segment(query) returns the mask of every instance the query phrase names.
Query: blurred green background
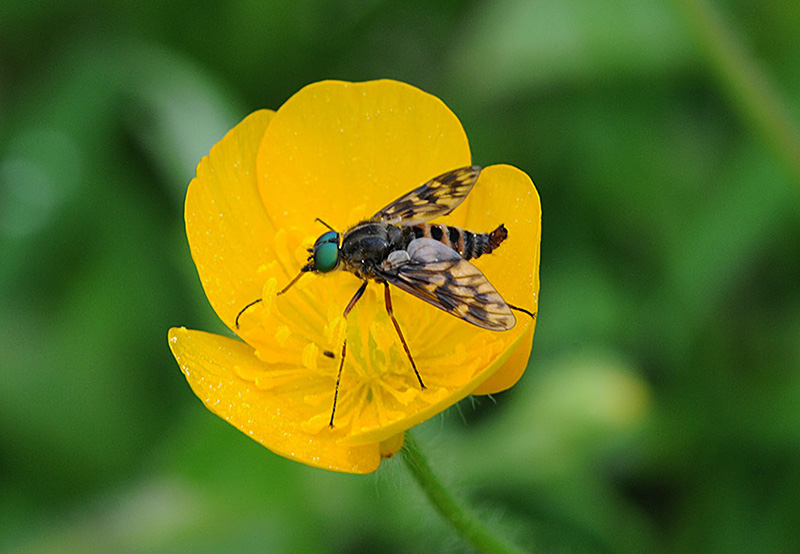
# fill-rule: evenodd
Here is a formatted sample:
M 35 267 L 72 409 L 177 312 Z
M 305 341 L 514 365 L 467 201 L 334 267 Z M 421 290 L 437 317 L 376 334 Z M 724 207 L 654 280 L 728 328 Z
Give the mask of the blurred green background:
M 800 533 L 800 176 L 797 134 L 800 116 L 800 13 L 795 2 L 715 1 L 720 20 L 708 19 L 689 0 L 371 1 L 119 2 L 3 0 L 0 17 L 0 550 L 19 552 L 107 551 L 438 552 L 467 549 L 431 511 L 396 458 L 366 477 L 326 473 L 275 456 L 207 411 L 192 393 L 167 348 L 166 329 L 176 325 L 225 332 L 203 295 L 185 243 L 182 200 L 198 161 L 226 131 L 257 107 L 276 108 L 305 84 L 324 79 L 400 78 L 442 98 L 462 120 L 478 164 L 513 163 L 532 175 L 543 201 L 543 225 L 540 311 L 531 366 L 518 387 L 495 397 L 466 401 L 420 427 L 418 434 L 438 472 L 499 531 L 536 550 L 567 552 L 786 552 L 796 550 Z M 741 73 L 725 72 L 729 57 Z

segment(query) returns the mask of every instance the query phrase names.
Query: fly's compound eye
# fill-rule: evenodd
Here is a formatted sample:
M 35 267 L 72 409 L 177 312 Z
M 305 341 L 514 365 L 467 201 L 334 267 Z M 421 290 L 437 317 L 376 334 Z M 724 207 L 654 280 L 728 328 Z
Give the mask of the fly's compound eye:
M 315 252 L 319 246 L 325 243 L 334 243 L 338 245 L 339 240 L 339 236 L 338 232 L 334 231 L 328 231 L 320 236 L 315 242 L 313 249 Z
M 337 267 L 339 260 L 339 233 L 331 231 L 324 234 L 318 238 L 314 245 L 313 251 L 314 269 L 322 273 L 330 272 Z

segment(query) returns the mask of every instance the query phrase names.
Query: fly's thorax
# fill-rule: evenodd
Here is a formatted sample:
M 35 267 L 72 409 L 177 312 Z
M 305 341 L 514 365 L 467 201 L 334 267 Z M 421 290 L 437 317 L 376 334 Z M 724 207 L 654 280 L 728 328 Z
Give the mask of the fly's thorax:
M 481 255 L 490 253 L 500 245 L 507 237 L 507 231 L 502 224 L 490 233 L 478 233 L 462 228 L 440 224 L 421 223 L 410 227 L 414 238 L 430 238 L 438 241 L 453 249 L 463 258 L 467 260 L 480 257 Z
M 382 222 L 366 221 L 356 225 L 345 233 L 341 243 L 340 256 L 344 269 L 363 277 L 374 277 L 372 268 L 380 265 L 392 251 L 405 248 L 408 241 L 404 240 L 404 228 Z

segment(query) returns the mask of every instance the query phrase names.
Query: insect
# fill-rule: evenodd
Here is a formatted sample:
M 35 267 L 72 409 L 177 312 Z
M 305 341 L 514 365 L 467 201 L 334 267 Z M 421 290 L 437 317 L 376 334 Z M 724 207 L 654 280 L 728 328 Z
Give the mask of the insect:
M 477 267 L 468 261 L 492 252 L 507 238 L 508 232 L 503 224 L 486 234 L 427 221 L 450 213 L 466 198 L 477 180 L 482 168 L 478 166 L 468 166 L 444 173 L 404 195 L 377 212 L 374 216 L 351 227 L 342 236 L 322 220 L 316 219 L 330 229 L 318 238 L 309 252 L 306 265 L 278 294 L 283 295 L 306 273 L 328 273 L 338 268 L 352 273 L 364 280 L 342 312 L 345 319 L 363 295 L 371 280 L 384 285 L 385 306 L 422 390 L 426 388 L 393 311 L 389 284 L 393 285 L 446 312 L 479 327 L 499 331 L 512 329 L 516 322 L 512 309 L 536 318 L 534 313 L 506 302 Z M 346 355 L 347 342 L 345 337 L 337 375 L 329 427 L 333 428 L 339 389 Z M 239 329 L 239 318 L 245 310 L 263 300 L 257 299 L 243 308 L 236 317 L 235 324 Z M 323 354 L 333 359 L 334 353 L 326 350 Z

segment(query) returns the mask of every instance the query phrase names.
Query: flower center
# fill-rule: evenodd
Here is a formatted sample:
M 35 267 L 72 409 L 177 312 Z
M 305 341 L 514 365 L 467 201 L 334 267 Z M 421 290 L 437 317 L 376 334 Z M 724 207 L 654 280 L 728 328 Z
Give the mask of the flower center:
M 293 411 L 303 422 L 304 431 L 314 433 L 329 432 L 337 375 L 341 369 L 333 432 L 351 436 L 368 434 L 427 411 L 464 388 L 498 351 L 501 334 L 480 330 L 397 289 L 392 289 L 394 312 L 426 388 L 422 389 L 384 305 L 383 285 L 371 283 L 346 320 L 342 316 L 343 310 L 359 286 L 358 278 L 336 271 L 331 276 L 307 275 L 283 295 L 276 294 L 288 279 L 278 263 L 264 268 L 265 283 L 262 301 L 242 318 L 242 337 L 256 349 L 256 354 L 265 364 L 264 371 L 255 379 L 258 387 L 287 397 Z M 344 366 L 340 365 L 345 335 L 347 339 Z

